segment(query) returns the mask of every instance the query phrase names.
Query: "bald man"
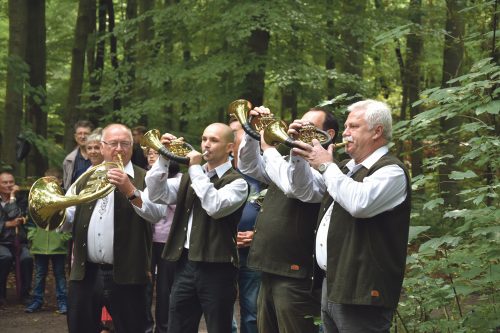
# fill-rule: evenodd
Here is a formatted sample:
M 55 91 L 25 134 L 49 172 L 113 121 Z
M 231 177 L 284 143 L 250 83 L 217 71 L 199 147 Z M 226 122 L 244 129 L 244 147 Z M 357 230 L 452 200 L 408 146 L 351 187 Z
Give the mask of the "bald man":
M 193 150 L 189 154 L 189 170 L 180 178 L 167 178 L 169 160 L 160 156 L 146 176 L 150 199 L 154 202 L 165 204 L 177 204 L 176 210 L 167 242 L 164 249 L 163 259 L 176 262 L 176 276 L 171 291 L 168 333 L 196 333 L 203 313 L 209 333 L 231 333 L 233 306 L 236 296 L 236 284 L 238 261 L 236 240 L 237 228 L 248 193 L 247 184 L 240 174 L 233 169 L 229 160 L 229 155 L 233 149 L 234 136 L 230 127 L 221 123 L 215 123 L 208 126 L 203 132 L 201 144 L 202 153 Z M 167 148 L 176 137 L 166 132 L 160 140 Z

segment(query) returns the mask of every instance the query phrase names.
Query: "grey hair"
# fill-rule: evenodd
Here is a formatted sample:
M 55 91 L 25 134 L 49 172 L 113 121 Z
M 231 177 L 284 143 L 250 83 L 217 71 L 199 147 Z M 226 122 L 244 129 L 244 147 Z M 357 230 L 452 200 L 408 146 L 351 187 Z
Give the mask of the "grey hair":
M 375 126 L 380 125 L 383 127 L 383 131 L 382 136 L 388 141 L 390 141 L 392 137 L 392 119 L 391 110 L 389 106 L 385 103 L 370 99 L 354 103 L 348 107 L 348 111 L 351 112 L 357 110 L 365 110 L 365 120 L 367 121 L 369 129 L 373 129 Z
M 86 138 L 86 142 L 93 142 L 95 141 L 100 142 L 102 137 L 102 128 L 97 128 Z

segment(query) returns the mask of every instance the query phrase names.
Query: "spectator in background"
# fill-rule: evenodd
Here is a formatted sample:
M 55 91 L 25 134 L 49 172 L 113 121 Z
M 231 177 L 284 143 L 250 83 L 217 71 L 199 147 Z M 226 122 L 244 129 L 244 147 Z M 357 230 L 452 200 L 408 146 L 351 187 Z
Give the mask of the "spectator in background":
M 5 304 L 6 300 L 6 286 L 7 278 L 17 254 L 19 256 L 20 266 L 19 268 L 21 285 L 21 299 L 24 304 L 30 303 L 30 292 L 32 280 L 33 266 L 33 259 L 27 247 L 27 227 L 25 223 L 27 214 L 27 197 L 19 192 L 19 186 L 16 185 L 14 177 L 12 173 L 8 171 L 4 171 L 0 173 L 0 197 L 1 201 L 0 214 L 0 305 Z
M 56 297 L 58 309 L 56 313 L 63 314 L 67 314 L 67 292 L 66 287 L 65 264 L 66 255 L 68 251 L 68 241 L 71 237 L 70 232 L 58 232 L 54 230 L 50 231 L 38 227 L 29 229 L 28 238 L 31 242 L 30 253 L 34 255 L 35 265 L 35 281 L 32 302 L 25 309 L 25 313 L 32 313 L 40 310 L 44 302 L 45 284 L 48 273 L 49 261 L 52 261 L 52 268 L 55 280 L 56 290 Z M 45 176 L 51 176 L 56 178 L 61 185 L 62 181 L 62 172 L 58 169 L 49 169 L 45 172 Z
M 91 163 L 91 167 L 97 165 L 103 162 L 104 159 L 100 149 L 101 143 L 102 129 L 97 127 L 87 138 L 86 143 L 85 148 L 86 146 L 87 156 Z
M 152 283 L 148 285 L 148 318 L 149 326 L 146 332 L 153 332 L 153 326 L 155 333 L 167 333 L 168 323 L 169 299 L 174 277 L 175 267 L 175 263 L 166 260 L 161 257 L 167 239 L 169 234 L 176 206 L 174 203 L 167 206 L 167 215 L 157 223 L 153 225 L 153 240 L 151 268 L 152 279 Z M 168 178 L 177 178 L 181 177 L 179 165 L 174 161 L 170 161 L 168 172 Z M 158 153 L 150 147 L 147 151 L 147 156 L 149 167 L 153 165 L 158 158 Z M 156 286 L 156 293 L 155 316 L 154 321 L 151 310 L 153 298 L 153 290 Z
M 132 127 L 133 143 L 134 141 L 133 148 L 131 162 L 136 165 L 144 169 L 149 169 L 148 161 L 146 158 L 145 151 L 141 147 L 140 142 L 143 136 L 146 132 L 146 127 L 142 126 L 137 126 L 133 128 Z
M 87 136 L 91 133 L 95 126 L 90 121 L 80 120 L 74 126 L 75 132 L 74 137 L 77 144 L 76 148 L 66 156 L 63 162 L 63 187 L 67 190 L 74 181 L 90 167 L 91 163 L 88 158 L 85 145 Z

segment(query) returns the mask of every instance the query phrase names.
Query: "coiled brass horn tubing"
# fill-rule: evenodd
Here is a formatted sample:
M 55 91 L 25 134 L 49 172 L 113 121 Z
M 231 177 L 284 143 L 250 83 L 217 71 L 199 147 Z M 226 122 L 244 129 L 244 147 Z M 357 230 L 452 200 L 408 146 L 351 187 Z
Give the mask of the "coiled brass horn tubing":
M 152 129 L 144 134 L 140 141 L 140 145 L 144 148 L 150 148 L 158 152 L 158 153 L 166 158 L 170 159 L 182 164 L 189 165 L 190 158 L 183 156 L 177 155 L 173 152 L 168 149 L 160 142 L 161 135 L 158 129 Z M 186 149 L 190 151 L 194 150 L 190 144 L 184 142 L 180 143 L 180 142 L 176 144 L 180 146 L 184 145 L 188 148 Z M 179 146 L 178 150 L 183 150 Z M 180 152 L 184 154 L 184 151 Z
M 28 201 L 28 210 L 33 221 L 37 226 L 46 230 L 54 230 L 65 222 L 65 209 L 72 206 L 88 203 L 104 197 L 114 190 L 115 186 L 109 182 L 106 176 L 108 169 L 114 167 L 124 169 L 120 154 L 118 156 L 120 162 L 105 162 L 87 169 L 72 185 L 68 190 L 66 196 L 58 184 L 56 178 L 50 176 L 41 178 L 34 182 L 30 190 Z M 81 190 L 76 194 L 77 189 Z
M 250 136 L 256 140 L 260 141 L 260 133 L 255 130 L 252 126 L 250 121 L 248 118 L 249 113 L 252 108 L 252 104 L 248 101 L 243 99 L 239 99 L 230 103 L 227 111 L 229 115 L 234 115 L 241 125 L 244 131 Z

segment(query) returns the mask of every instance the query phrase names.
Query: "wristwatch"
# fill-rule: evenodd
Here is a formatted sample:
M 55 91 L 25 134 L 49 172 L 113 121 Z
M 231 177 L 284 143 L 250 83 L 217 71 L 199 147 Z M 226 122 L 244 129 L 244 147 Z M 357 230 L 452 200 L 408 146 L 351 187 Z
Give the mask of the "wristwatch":
M 135 189 L 132 194 L 132 196 L 131 194 L 128 198 L 129 201 L 135 200 L 133 199 L 139 198 L 141 197 L 140 192 L 138 189 Z
M 322 174 L 326 171 L 328 167 L 332 162 L 324 162 L 326 163 L 321 163 L 318 168 L 318 171 Z

